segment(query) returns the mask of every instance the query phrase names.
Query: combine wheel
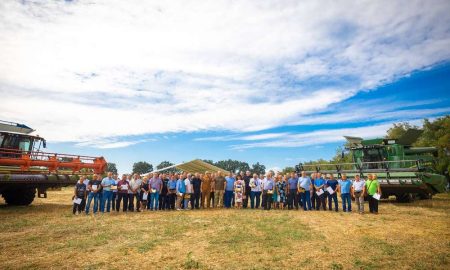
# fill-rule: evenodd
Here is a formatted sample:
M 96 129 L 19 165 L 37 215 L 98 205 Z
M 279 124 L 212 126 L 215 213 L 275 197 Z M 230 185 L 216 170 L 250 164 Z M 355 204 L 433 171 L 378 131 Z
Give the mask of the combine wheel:
M 415 196 L 413 194 L 409 193 L 404 193 L 400 194 L 397 194 L 396 197 L 397 202 L 405 203 L 412 202 L 414 200 Z
M 4 198 L 7 204 L 12 205 L 27 205 L 31 204 L 34 199 L 36 191 L 36 189 L 34 188 L 17 188 L 9 190 L 3 191 L 2 195 Z
M 422 200 L 430 199 L 432 198 L 432 194 L 430 193 L 422 193 L 417 196 Z

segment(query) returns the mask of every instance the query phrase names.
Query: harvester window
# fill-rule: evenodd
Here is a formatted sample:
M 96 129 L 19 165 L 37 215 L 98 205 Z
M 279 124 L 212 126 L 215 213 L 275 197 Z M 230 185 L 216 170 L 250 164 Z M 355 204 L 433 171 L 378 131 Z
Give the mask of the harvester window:
M 30 145 L 31 143 L 29 138 L 22 138 L 20 142 L 19 143 L 19 149 L 23 151 L 29 151 L 30 149 Z

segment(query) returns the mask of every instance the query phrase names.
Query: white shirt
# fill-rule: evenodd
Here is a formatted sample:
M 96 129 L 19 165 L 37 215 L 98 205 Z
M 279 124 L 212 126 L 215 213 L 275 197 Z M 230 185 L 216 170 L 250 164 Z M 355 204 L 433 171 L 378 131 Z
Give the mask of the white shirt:
M 260 192 L 261 190 L 261 180 L 257 178 L 256 179 L 252 178 L 250 180 L 249 186 L 250 184 L 251 190 L 251 191 L 256 192 Z M 252 187 L 252 185 L 255 185 L 255 187 Z
M 186 187 L 186 193 L 188 194 L 193 193 L 192 191 L 192 187 L 191 182 L 187 177 L 184 181 L 184 183 Z
M 355 192 L 359 192 L 363 191 L 363 190 L 365 186 L 365 181 L 361 179 L 359 180 L 361 181 L 353 181 L 353 185 L 352 183 Z

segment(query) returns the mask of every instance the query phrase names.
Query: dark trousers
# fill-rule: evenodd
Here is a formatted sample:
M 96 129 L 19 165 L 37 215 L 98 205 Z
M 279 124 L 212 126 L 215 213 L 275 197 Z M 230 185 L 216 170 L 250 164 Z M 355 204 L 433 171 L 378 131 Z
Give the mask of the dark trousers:
M 263 191 L 263 204 L 264 210 L 269 210 L 271 209 L 272 201 L 273 194 L 268 194 L 267 191 Z
M 251 209 L 258 208 L 259 208 L 260 204 L 260 202 L 261 192 L 251 191 L 250 194 L 250 199 Z M 255 202 L 256 200 L 256 204 Z
M 328 207 L 331 212 L 332 210 L 332 201 L 334 201 L 335 210 L 337 213 L 338 209 L 338 205 L 337 194 L 335 191 L 333 194 L 328 194 Z
M 295 207 L 297 210 L 298 208 L 297 199 L 297 190 L 295 189 L 291 189 L 289 190 L 288 199 L 288 209 L 293 209 Z
M 227 208 L 231 208 L 232 204 L 232 200 L 234 196 L 233 195 L 233 191 L 230 191 L 226 190 L 224 196 L 225 197 L 224 200 L 224 206 Z
M 136 210 L 139 211 L 140 209 L 140 194 L 138 193 L 134 193 L 136 194 L 129 194 L 129 201 L 128 210 L 130 211 L 134 211 L 134 199 L 136 199 Z
M 175 208 L 176 194 L 174 193 L 169 193 L 167 196 L 167 206 L 169 206 L 165 209 L 170 210 L 174 210 Z
M 117 197 L 117 192 L 113 192 L 112 195 L 112 208 L 113 212 L 115 210 Z
M 213 191 L 211 192 L 210 193 L 211 207 L 214 208 L 215 192 Z
M 306 212 L 306 210 L 311 210 L 311 204 L 310 195 L 310 191 L 308 190 L 309 191 L 305 191 L 301 193 L 300 192 L 300 196 L 303 208 Z
M 159 203 L 158 207 L 159 209 L 160 210 L 164 210 L 168 209 L 168 198 L 167 194 L 159 194 L 159 199 L 158 197 Z
M 201 193 L 199 192 L 195 192 L 191 194 L 190 203 L 191 201 L 191 208 L 194 209 L 194 208 L 196 209 L 200 209 L 200 201 Z
M 313 190 L 311 196 L 311 203 L 312 209 L 316 209 L 316 203 L 318 199 L 318 197 L 316 193 L 315 194 L 315 190 Z
M 84 198 L 82 198 L 82 200 L 80 204 L 75 204 L 74 202 L 73 207 L 73 214 L 75 214 L 78 210 L 78 213 L 80 213 L 85 209 L 86 199 Z
M 378 200 L 374 198 L 370 195 L 368 195 L 369 209 L 371 214 L 372 213 L 378 213 Z
M 251 193 L 246 191 L 245 196 L 245 198 L 243 198 L 243 208 L 247 208 L 249 200 L 250 194 Z
M 323 210 L 326 210 L 326 195 L 325 193 L 321 194 L 323 195 L 317 196 L 317 194 L 315 194 L 317 199 L 316 202 L 316 210 L 319 210 L 322 205 Z
M 118 193 L 117 198 L 116 204 L 116 208 L 115 208 L 117 212 L 120 210 L 120 205 L 123 199 L 123 212 L 127 212 L 128 206 L 129 194 L 127 193 Z

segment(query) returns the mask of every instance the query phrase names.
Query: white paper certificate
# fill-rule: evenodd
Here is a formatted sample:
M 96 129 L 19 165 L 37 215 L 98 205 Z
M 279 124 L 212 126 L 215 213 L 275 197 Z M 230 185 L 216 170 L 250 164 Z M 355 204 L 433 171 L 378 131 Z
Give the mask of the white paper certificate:
M 147 200 L 148 196 L 148 194 L 147 193 L 143 193 L 142 201 L 143 200 Z
M 373 198 L 377 199 L 375 200 L 380 200 L 381 196 L 379 193 L 375 193 L 373 196 Z
M 325 192 L 321 189 L 317 190 L 319 191 L 316 191 L 317 196 L 319 196 L 323 194 Z
M 334 193 L 335 192 L 331 187 L 327 187 L 327 189 L 326 189 L 330 195 Z
M 92 185 L 92 190 L 95 191 L 97 190 L 98 186 L 96 185 Z
M 121 185 L 121 190 L 128 190 L 128 185 Z
M 81 198 L 75 198 L 73 201 L 73 203 L 77 204 L 81 204 L 82 200 Z

